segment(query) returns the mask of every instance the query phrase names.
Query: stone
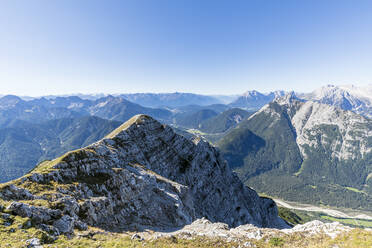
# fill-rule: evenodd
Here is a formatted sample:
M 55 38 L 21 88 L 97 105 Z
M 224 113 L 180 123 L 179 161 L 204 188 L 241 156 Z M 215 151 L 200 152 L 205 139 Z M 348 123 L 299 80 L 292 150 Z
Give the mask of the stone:
M 37 207 L 31 206 L 27 204 L 19 202 L 13 202 L 8 206 L 7 210 L 12 211 L 12 214 L 13 213 L 22 217 L 28 217 L 32 219 L 35 223 L 46 223 L 62 215 L 60 210 L 55 210 L 44 207 Z
M 301 225 L 297 225 L 294 227 L 290 229 L 283 229 L 282 231 L 286 233 L 294 233 L 296 232 L 307 233 L 311 235 L 320 233 L 325 234 L 331 237 L 331 238 L 335 238 L 338 234 L 346 232 L 348 232 L 353 229 L 352 228 L 341 224 L 339 222 L 325 223 L 322 222 L 318 220 L 315 220 Z
M 255 245 L 250 242 L 245 242 L 243 245 L 243 247 L 257 247 Z
M 33 195 L 27 190 L 23 188 L 20 188 L 14 185 L 15 184 L 11 184 L 3 188 L 3 190 L 1 193 L 1 195 L 3 199 L 22 200 L 31 200 L 35 199 L 35 196 Z
M 76 228 L 81 231 L 84 231 L 88 229 L 88 225 L 87 224 L 83 222 L 78 220 L 77 222 L 76 220 L 74 224 L 75 228 Z
M 30 221 L 29 219 L 25 221 L 25 222 L 19 227 L 23 229 L 27 229 L 33 226 L 32 225 L 31 219 Z
M 53 223 L 53 226 L 62 234 L 69 234 L 73 232 L 74 224 L 75 220 L 71 217 L 67 215 L 64 215 L 63 217 Z
M 50 225 L 42 224 L 41 225 L 40 223 L 39 228 L 42 230 L 53 236 L 59 236 L 60 234 L 59 230 L 55 227 Z
M 10 214 L 2 213 L 0 213 L 0 218 L 2 218 L 4 220 L 9 220 L 11 216 Z
M 41 241 L 37 238 L 31 238 L 33 239 L 26 240 L 27 248 L 41 248 L 43 247 L 40 242 Z
M 22 217 L 30 217 L 32 216 L 32 212 L 30 206 L 26 204 L 19 202 L 12 202 L 7 208 L 7 210 L 12 211 L 13 213 Z
M 142 241 L 143 239 L 140 235 L 136 233 L 137 234 L 133 234 L 131 237 L 131 240 L 138 240 Z

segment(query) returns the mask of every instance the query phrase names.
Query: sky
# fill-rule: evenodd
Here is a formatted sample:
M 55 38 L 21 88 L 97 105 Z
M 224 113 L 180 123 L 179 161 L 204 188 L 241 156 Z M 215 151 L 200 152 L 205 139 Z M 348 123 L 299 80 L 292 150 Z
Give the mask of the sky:
M 85 93 L 184 92 L 207 94 L 239 94 L 252 89 L 264 92 L 280 89 L 307 92 L 327 84 L 348 84 L 363 85 L 372 84 L 372 0 L 311 0 L 305 1 L 291 0 L 212 0 L 85 0 L 32 0 L 1 0 L 0 5 L 0 94 L 11 94 L 35 96 L 54 94 Z

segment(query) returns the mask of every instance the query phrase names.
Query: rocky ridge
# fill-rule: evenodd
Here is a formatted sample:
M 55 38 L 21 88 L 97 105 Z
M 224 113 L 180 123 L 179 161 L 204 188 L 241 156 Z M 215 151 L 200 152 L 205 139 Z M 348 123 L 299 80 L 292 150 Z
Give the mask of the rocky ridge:
M 275 91 L 267 93 L 268 94 L 261 93 L 255 90 L 251 90 L 253 91 L 248 91 L 246 92 L 234 101 L 228 105 L 232 107 L 242 108 L 247 110 L 251 110 L 255 111 L 259 109 L 276 98 L 283 96 L 286 93 L 283 91 Z
M 0 210 L 14 216 L 25 218 L 25 226 L 33 226 L 45 232 L 54 239 L 60 234 L 73 235 L 74 229 L 85 230 L 92 226 L 109 231 L 140 230 L 146 228 L 156 230 L 166 230 L 170 228 L 180 228 L 200 218 L 204 217 L 213 222 L 223 222 L 232 227 L 249 223 L 259 227 L 285 228 L 289 226 L 278 217 L 276 205 L 271 199 L 259 197 L 255 191 L 243 185 L 238 178 L 229 168 L 216 149 L 200 139 L 191 141 L 174 133 L 172 129 L 145 115 L 137 115 L 131 119 L 100 141 L 85 148 L 70 152 L 52 161 L 45 161 L 28 174 L 21 178 L 0 186 Z
M 372 118 L 372 85 L 369 85 L 360 87 L 352 85 L 346 85 L 338 86 L 332 85 L 328 85 L 315 90 L 316 91 L 300 96 L 302 98 L 308 100 L 316 101 L 321 103 L 330 105 L 335 106 L 341 108 L 345 110 L 350 110 L 354 112 L 362 115 L 368 118 Z
M 335 106 L 320 103 L 312 101 L 303 102 L 295 97 L 293 93 L 277 99 L 273 102 L 280 104 L 286 111 L 296 132 L 296 140 L 303 157 L 307 157 L 304 147 L 309 146 L 315 149 L 320 146 L 327 147 L 331 147 L 332 153 L 330 157 L 340 159 L 355 159 L 362 158 L 372 150 L 368 137 L 372 137 L 372 121 L 350 111 L 345 111 Z M 322 133 L 320 127 L 325 125 L 335 127 L 335 131 L 339 134 L 335 137 L 331 137 L 326 133 Z M 321 139 L 313 138 L 321 133 Z

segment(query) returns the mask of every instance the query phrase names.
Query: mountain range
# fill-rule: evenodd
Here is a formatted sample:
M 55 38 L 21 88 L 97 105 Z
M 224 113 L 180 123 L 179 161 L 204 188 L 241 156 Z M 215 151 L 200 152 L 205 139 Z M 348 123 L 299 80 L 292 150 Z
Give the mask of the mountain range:
M 369 124 L 352 124 L 362 116 L 369 117 L 369 87 L 341 86 L 328 85 L 308 94 L 291 93 L 291 104 L 278 101 L 285 91 L 278 91 L 265 94 L 250 90 L 231 104 L 208 104 L 214 101 L 211 96 L 202 97 L 202 95 L 178 93 L 160 94 L 129 94 L 138 102 L 149 100 L 148 105 L 157 106 L 167 105 L 166 109 L 145 107 L 127 100 L 121 95 L 100 97 L 101 95 L 82 98 L 75 96 L 34 98 L 26 101 L 16 96 L 5 96 L 0 99 L 0 165 L 3 172 L 0 176 L 0 181 L 4 182 L 20 176 L 32 169 L 34 165 L 44 160 L 58 156 L 67 151 L 77 149 L 98 140 L 120 124 L 137 114 L 148 114 L 173 127 L 176 132 L 190 138 L 201 136 L 219 147 L 232 168 L 238 172 L 244 182 L 261 192 L 287 199 L 311 203 L 324 204 L 322 191 L 329 191 L 330 186 L 337 194 L 345 191 L 349 199 L 343 202 L 336 197 L 328 198 L 328 205 L 349 206 L 350 202 L 360 202 L 358 208 L 367 208 L 369 200 L 370 169 L 365 165 L 370 163 L 369 152 L 361 155 L 360 152 L 368 151 L 369 141 Z M 326 136 L 335 136 L 330 147 L 323 148 Z M 318 138 L 320 143 L 309 157 L 307 145 L 311 147 Z M 287 187 L 297 187 L 301 193 L 308 192 L 299 198 Z M 307 114 L 315 120 L 303 130 L 298 123 L 308 123 Z M 316 158 L 321 165 L 321 170 L 312 162 L 318 154 L 323 154 L 327 158 Z M 324 115 L 337 116 L 327 123 L 320 118 Z M 286 184 L 283 192 L 272 191 L 280 188 L 287 179 L 291 183 Z M 349 111 L 345 118 L 339 118 L 337 113 L 343 113 L 342 109 Z M 301 134 L 311 132 L 314 136 L 312 141 Z M 264 181 L 270 181 L 273 177 L 276 184 L 264 185 Z M 256 113 L 244 109 L 258 109 L 261 105 L 265 106 Z M 191 104 L 194 100 L 206 105 Z M 307 113 L 300 118 L 300 113 L 306 109 Z M 309 175 L 314 175 L 314 179 L 305 180 Z M 362 197 L 365 202 L 352 200 Z M 293 107 L 308 104 L 312 107 Z M 290 196 L 281 194 L 285 192 L 292 192 Z M 314 114 L 308 109 L 318 109 Z M 297 113 L 296 118 L 292 120 L 293 113 Z M 273 117 L 279 115 L 280 122 Z M 333 125 L 337 129 L 342 131 L 333 131 Z M 324 164 L 334 166 L 328 169 Z M 280 176 L 270 176 L 279 172 Z M 318 194 L 311 191 L 317 188 Z M 317 172 L 324 174 L 315 176 Z M 241 108 L 232 108 L 237 105 Z M 349 125 L 351 129 L 345 129 Z
M 199 123 L 216 115 L 200 115 L 200 119 L 194 117 L 199 113 L 206 112 L 218 114 L 229 108 L 227 105 L 220 104 L 204 106 L 196 105 L 187 105 L 170 110 L 161 108 L 149 108 L 127 101 L 121 97 L 107 96 L 93 100 L 83 99 L 76 96 L 58 97 L 52 98 L 48 97 L 36 98 L 27 101 L 17 96 L 8 95 L 0 98 L 0 167 L 4 173 L 0 174 L 0 183 L 19 177 L 34 167 L 38 162 L 58 156 L 67 151 L 79 148 L 101 138 L 116 127 L 122 122 L 126 121 L 136 114 L 147 114 L 153 116 L 166 123 L 173 123 L 184 128 L 198 127 Z
M 25 101 L 16 96 L 9 95 L 0 98 L 0 127 L 4 127 L 13 120 L 22 120 L 34 123 L 40 123 L 48 120 L 73 117 L 90 116 L 96 116 L 107 119 L 121 121 L 125 121 L 136 114 L 143 113 L 150 114 L 162 120 L 170 118 L 171 112 L 165 109 L 159 109 L 142 107 L 142 106 L 128 101 L 120 97 L 108 96 L 100 98 L 96 100 L 85 100 L 75 96 L 63 97 L 59 97 L 48 99 L 43 97 L 35 99 L 29 101 Z
M 345 110 L 350 110 L 354 112 L 362 115 L 371 119 L 372 115 L 372 85 L 362 86 L 347 85 L 339 86 L 331 85 L 327 85 L 316 90 L 311 93 L 307 94 L 303 94 L 299 96 L 301 98 L 335 106 L 336 106 Z
M 219 141 L 218 146 L 231 167 L 237 171 L 241 179 L 248 185 L 262 193 L 287 200 L 308 203 L 359 209 L 369 210 L 372 203 L 372 166 L 372 121 L 351 111 L 344 110 L 334 106 L 320 103 L 316 101 L 306 101 L 299 99 L 291 93 L 268 104 L 242 122 Z
M 251 90 L 253 91 L 248 91 L 229 104 L 232 107 L 242 108 L 251 111 L 256 111 L 266 104 L 270 102 L 276 98 L 284 95 L 286 93 L 283 91 L 275 91 L 264 94 L 259 92 L 255 90 Z
M 203 105 L 222 104 L 225 98 L 217 96 L 210 96 L 197 94 L 187 93 L 181 93 L 178 92 L 174 93 L 142 93 L 124 94 L 120 94 L 120 97 L 132 102 L 148 107 L 171 107 L 171 108 L 183 106 L 191 104 L 196 105 Z
M 369 88 L 329 85 L 308 94 L 279 91 L 266 94 L 250 91 L 229 104 L 222 104 L 218 97 L 179 93 L 161 94 L 99 95 L 90 97 L 68 96 L 32 98 L 5 95 L 0 101 L 0 182 L 9 181 L 0 185 L 0 234 L 2 240 L 10 240 L 4 233 L 14 234 L 21 247 L 30 235 L 39 237 L 25 242 L 35 245 L 64 242 L 65 238 L 94 240 L 100 232 L 117 238 L 115 233 L 143 231 L 152 238 L 166 231 L 173 243 L 176 233 L 186 233 L 190 238 L 196 233 L 213 233 L 214 237 L 230 240 L 238 234 L 240 245 L 247 236 L 262 240 L 262 233 L 268 237 L 293 232 L 285 228 L 282 234 L 274 229 L 260 229 L 260 227 L 283 228 L 315 218 L 301 212 L 280 208 L 279 213 L 273 200 L 258 194 L 289 201 L 366 211 L 370 211 L 372 204 L 372 123 L 370 117 L 370 101 Z M 321 230 L 327 235 L 337 229 L 345 231 L 345 227 L 314 222 L 293 229 Z M 132 238 L 142 240 L 142 236 L 135 234 Z

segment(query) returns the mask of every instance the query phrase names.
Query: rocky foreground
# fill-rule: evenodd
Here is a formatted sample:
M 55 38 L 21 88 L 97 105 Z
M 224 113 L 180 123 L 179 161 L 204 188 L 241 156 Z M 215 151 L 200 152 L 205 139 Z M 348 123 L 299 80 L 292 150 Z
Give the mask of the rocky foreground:
M 152 233 L 144 232 L 136 234 L 132 238 L 145 239 L 156 239 L 162 237 L 168 237 L 177 236 L 181 238 L 190 238 L 198 236 L 203 236 L 211 238 L 221 238 L 231 242 L 233 241 L 237 242 L 249 239 L 258 240 L 269 237 L 278 237 L 287 234 L 293 234 L 300 233 L 303 235 L 308 236 L 321 234 L 322 235 L 326 235 L 333 238 L 343 233 L 349 232 L 352 228 L 343 225 L 337 222 L 330 223 L 326 223 L 316 220 L 301 225 L 297 225 L 292 228 L 282 229 L 264 228 L 260 228 L 250 224 L 243 225 L 233 228 L 229 228 L 227 224 L 223 223 L 213 223 L 206 219 L 202 218 L 186 226 L 179 230 L 166 232 L 158 232 Z

